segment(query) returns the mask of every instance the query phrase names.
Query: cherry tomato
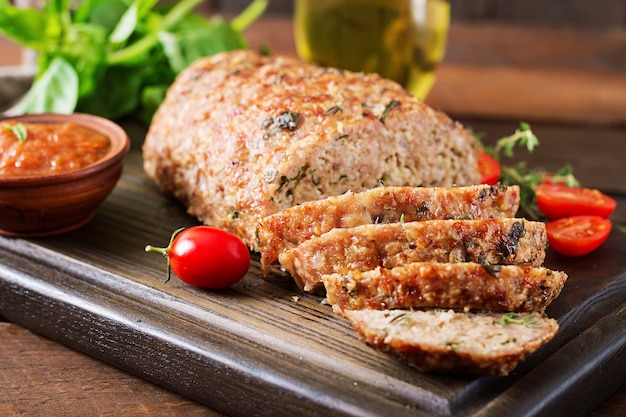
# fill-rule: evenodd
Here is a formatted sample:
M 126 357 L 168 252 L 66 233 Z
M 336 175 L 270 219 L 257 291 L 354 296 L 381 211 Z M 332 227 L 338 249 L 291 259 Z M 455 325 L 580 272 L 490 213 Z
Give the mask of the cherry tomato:
M 491 155 L 485 151 L 479 150 L 478 155 L 478 168 L 481 178 L 481 184 L 493 185 L 497 183 L 500 177 L 501 172 L 501 168 L 499 162 Z
M 223 230 L 208 226 L 195 226 L 189 228 L 176 231 L 172 236 L 169 246 L 165 248 L 146 247 L 146 251 L 160 253 L 168 257 L 168 273 L 170 269 L 183 281 L 191 285 L 201 288 L 209 288 L 213 289 L 227 287 L 241 280 L 248 270 L 250 263 L 250 254 L 248 249 L 238 237 Z
M 607 238 L 611 230 L 611 222 L 603 217 L 597 216 L 574 216 L 560 219 L 546 223 L 546 228 L 547 236 L 550 246 L 556 251 L 567 256 L 580 256 L 590 253 L 598 248 Z
M 545 216 L 549 219 L 556 219 L 573 216 L 584 215 L 595 215 L 606 218 L 612 214 L 616 207 L 616 201 L 598 190 L 581 187 L 573 187 L 558 183 L 554 184 L 550 183 L 544 183 L 537 186 L 535 192 L 538 207 Z

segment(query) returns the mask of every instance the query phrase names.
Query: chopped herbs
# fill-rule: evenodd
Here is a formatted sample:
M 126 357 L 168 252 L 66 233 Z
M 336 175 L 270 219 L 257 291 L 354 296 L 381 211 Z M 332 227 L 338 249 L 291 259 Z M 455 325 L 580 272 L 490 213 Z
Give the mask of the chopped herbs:
M 495 278 L 498 279 L 502 268 L 502 265 L 494 265 L 482 264 L 483 269 L 486 271 Z
M 5 130 L 10 131 L 14 134 L 20 143 L 22 143 L 27 139 L 28 135 L 27 129 L 25 125 L 22 123 L 17 123 L 15 124 L 5 124 L 4 127 Z
M 279 129 L 287 129 L 292 130 L 296 128 L 300 120 L 300 113 L 292 113 L 287 111 L 282 113 L 274 120 L 273 124 Z
M 325 111 L 325 115 L 331 115 L 335 114 L 340 111 L 343 111 L 343 108 L 339 105 L 334 105 Z
M 535 320 L 535 314 L 533 313 L 522 317 L 519 313 L 507 313 L 501 318 L 499 323 L 503 325 L 512 324 L 521 324 L 525 326 L 529 326 L 535 324 L 536 324 L 537 320 Z
M 312 184 L 317 185 L 321 183 L 320 179 L 315 177 L 315 169 L 311 169 L 310 165 L 306 165 L 301 166 L 297 173 L 294 177 L 290 177 L 283 175 L 280 179 L 279 187 L 277 192 L 281 192 L 285 187 L 295 187 L 299 184 L 302 179 L 309 177 Z
M 284 188 L 282 187 L 288 186 L 293 182 L 297 187 L 297 185 L 300 181 L 301 180 L 307 176 L 306 172 L 309 168 L 309 166 L 307 165 L 303 165 L 299 170 L 297 174 L 293 177 L 281 176 L 279 188 L 278 187 L 278 192 L 279 192 Z
M 507 236 L 500 242 L 496 246 L 496 247 L 504 259 L 513 254 L 517 251 L 518 242 L 525 234 L 525 230 L 524 226 L 520 221 L 516 221 L 512 226 Z
M 391 324 L 398 321 L 402 320 L 403 323 L 408 325 L 409 324 L 410 324 L 411 319 L 409 315 L 407 313 L 404 313 L 397 315 L 390 320 L 389 323 Z
M 417 207 L 416 212 L 416 213 L 422 215 L 426 214 L 430 212 L 430 208 L 429 208 L 427 203 L 425 202 L 423 202 Z
M 271 136 L 282 130 L 295 130 L 298 126 L 302 116 L 298 113 L 293 113 L 286 111 L 280 114 L 275 118 L 271 118 L 267 119 L 262 122 L 262 128 L 270 130 L 264 134 L 263 139 L 267 139 Z
M 380 118 L 379 117 L 380 122 L 384 124 L 386 119 L 393 108 L 399 105 L 400 103 L 399 101 L 395 100 L 391 100 L 386 106 Z

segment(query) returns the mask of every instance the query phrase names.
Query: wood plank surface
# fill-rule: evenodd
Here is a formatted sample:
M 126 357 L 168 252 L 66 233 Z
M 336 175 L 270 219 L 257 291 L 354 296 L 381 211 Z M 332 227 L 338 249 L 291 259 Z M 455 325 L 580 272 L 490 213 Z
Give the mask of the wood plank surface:
M 178 357 L 189 353 L 189 349 L 175 349 L 169 344 L 155 344 L 149 326 L 140 326 L 142 317 L 158 322 L 161 311 L 145 307 L 121 293 L 145 285 L 156 290 L 158 303 L 176 311 L 176 320 L 205 335 L 188 321 L 195 308 L 178 301 L 180 297 L 202 300 L 203 296 L 176 286 L 173 296 L 159 280 L 163 265 L 154 257 L 144 266 L 145 256 L 139 249 L 147 237 L 164 242 L 176 223 L 193 223 L 175 203 L 161 199 L 151 208 L 154 220 L 135 208 L 146 206 L 141 193 L 133 195 L 136 186 L 146 186 L 132 159 L 124 183 L 88 228 L 61 239 L 35 243 L 17 249 L 2 239 L 9 253 L 29 256 L 2 258 L 13 279 L 21 279 L 28 270 L 24 263 L 60 253 L 80 273 L 94 274 L 75 288 L 71 279 L 45 268 L 45 260 L 37 272 L 60 280 L 72 296 L 89 290 L 104 307 L 69 299 L 70 304 L 54 304 L 55 288 L 35 281 L 29 291 L 45 290 L 40 299 L 13 287 L 0 287 L 0 314 L 69 345 L 69 349 L 13 324 L 0 323 L 0 415 L 49 416 L 44 406 L 62 408 L 70 415 L 82 405 L 96 415 L 219 415 L 212 409 L 220 409 L 231 415 L 245 415 L 246 407 L 260 406 L 259 415 L 274 410 L 261 408 L 271 395 L 282 397 L 284 387 L 259 378 L 267 375 L 263 367 L 235 368 L 214 368 L 216 374 L 197 372 L 186 364 L 199 358 Z M 537 121 L 542 145 L 532 159 L 534 164 L 555 168 L 565 161 L 572 163 L 587 185 L 600 187 L 617 195 L 621 211 L 614 216 L 615 229 L 626 227 L 623 170 L 625 110 L 626 36 L 623 30 L 589 32 L 558 28 L 530 28 L 459 24 L 451 28 L 448 54 L 438 73 L 438 82 L 428 99 L 430 104 L 449 113 L 492 138 L 511 131 L 517 120 Z M 615 373 L 604 379 L 587 379 L 588 391 L 576 386 L 555 387 L 554 396 L 567 403 L 562 415 L 585 415 L 623 381 L 624 348 L 621 352 L 602 352 L 618 362 L 591 361 L 587 366 L 615 367 Z M 304 328 L 312 327 L 303 336 L 310 344 L 328 325 L 326 313 L 313 298 L 302 297 L 286 282 L 276 281 L 264 295 Z M 606 287 L 606 280 L 596 279 L 606 265 L 606 249 L 586 260 L 584 269 L 551 311 L 559 316 L 579 305 L 581 298 Z M 289 18 L 268 16 L 247 30 L 254 48 L 267 43 L 275 53 L 295 54 Z M 240 384 L 224 385 L 253 392 L 239 403 L 235 400 L 198 393 L 199 376 L 214 377 L 213 384 L 231 380 L 233 375 L 248 376 Z M 421 399 L 445 414 L 467 405 L 465 396 L 483 388 L 485 384 L 477 383 L 462 386 L 451 383 L 458 394 L 451 403 L 445 399 L 453 391 L 439 390 L 438 398 Z M 220 320 L 244 299 L 262 311 L 264 302 L 252 295 L 264 285 L 254 278 L 244 289 L 219 295 L 233 303 L 218 307 Z M 589 414 L 594 417 L 626 416 L 626 385 Z M 622 336 L 624 322 L 605 323 L 586 334 L 596 342 Z M 3 65 L 20 63 L 21 54 L 15 46 L 0 37 L 0 60 Z M 240 340 L 227 333 L 216 333 L 217 340 L 224 343 L 213 360 L 226 360 L 229 349 L 240 349 Z M 110 312 L 108 303 L 126 306 L 122 313 L 108 317 L 90 329 L 84 321 Z M 608 266 L 614 271 L 623 271 L 624 250 L 615 254 L 610 246 Z M 180 366 L 175 371 L 190 378 L 177 383 L 163 382 L 163 376 L 173 374 L 166 364 Z M 114 272 L 134 279 L 117 282 L 100 269 L 112 263 Z M 347 335 L 349 329 L 332 317 L 330 331 Z M 491 406 L 510 410 L 520 405 L 508 400 L 503 403 L 491 402 Z M 557 257 L 551 260 L 567 269 L 579 265 Z M 612 245 L 624 245 L 620 231 L 612 232 Z M 171 393 L 172 389 L 211 406 L 207 407 Z M 245 324 L 255 309 L 235 313 Z M 571 316 L 571 321 L 601 319 L 599 311 L 596 316 Z M 562 346 L 564 354 L 578 351 L 574 342 Z M 257 358 L 271 364 L 273 356 L 262 350 Z M 274 388 L 270 393 L 248 385 L 256 383 Z M 295 373 L 281 353 L 276 360 Z M 440 384 L 427 376 L 426 386 L 430 389 Z M 360 355 L 372 353 L 350 342 Z M 139 230 L 131 229 L 137 236 L 129 236 L 127 227 L 140 224 Z M 584 367 L 572 353 L 570 365 Z M 101 357 L 121 368 L 113 367 L 91 357 Z M 584 327 L 569 327 L 568 338 Z M 136 340 L 129 331 L 148 332 Z M 601 304 L 612 297 L 610 292 L 597 301 Z M 169 389 L 165 390 L 145 381 L 159 382 Z M 368 366 L 380 366 L 387 361 L 378 359 Z M 124 314 L 136 314 L 134 325 Z M 102 288 L 90 279 L 103 278 Z M 294 354 L 288 357 L 297 362 L 303 359 Z M 571 411 L 572 405 L 582 401 L 583 405 Z M 267 349 L 275 354 L 281 350 L 271 346 Z M 539 381 L 531 374 L 523 380 Z M 16 275 L 15 265 L 25 266 Z M 117 241 L 122 248 L 109 249 Z M 97 242 L 98 236 L 105 236 L 105 242 Z M 324 397 L 314 404 L 324 406 Z M 297 400 L 287 396 L 288 405 Z M 84 250 L 72 249 L 78 243 Z M 336 384 L 336 378 L 323 374 Z M 129 371 L 142 377 L 128 376 Z M 355 381 L 339 380 L 349 385 Z M 43 400 L 41 409 L 34 406 Z
M 147 415 L 157 417 L 181 416 L 200 417 L 220 417 L 220 414 L 202 405 L 150 383 L 91 357 L 73 350 L 11 323 L 0 323 L 0 398 L 0 416 L 44 417 L 51 416 L 107 416 L 130 417 Z
M 108 416 L 131 417 L 139 416 L 168 417 L 188 416 L 193 417 L 223 417 L 224 415 L 198 403 L 178 395 L 118 369 L 110 365 L 66 347 L 14 324 L 0 322 L 0 373 L 0 415 L 16 417 L 48 417 L 52 415 L 61 415 L 69 417 Z M 626 385 L 624 385 L 593 410 L 587 417 L 617 417 L 626 415 Z
M 129 156 L 123 179 L 93 221 L 81 230 L 56 238 L 29 240 L 0 238 L 0 255 L 4 261 L 0 281 L 0 313 L 9 320 L 206 405 L 227 415 L 305 415 L 333 414 L 341 416 L 386 415 L 407 416 L 524 415 L 583 415 L 625 382 L 623 369 L 610 364 L 625 362 L 626 324 L 622 294 L 626 289 L 626 235 L 614 232 L 604 248 L 589 257 L 573 260 L 551 254 L 546 263 L 552 268 L 565 270 L 571 277 L 562 295 L 549 307 L 548 314 L 559 319 L 562 327 L 554 342 L 522 364 L 511 377 L 494 379 L 472 379 L 420 373 L 378 353 L 359 342 L 348 323 L 336 315 L 316 297 L 300 293 L 290 279 L 279 276 L 261 279 L 256 256 L 248 277 L 231 289 L 213 292 L 194 289 L 176 280 L 164 283 L 165 267 L 163 257 L 143 253 L 143 245 L 166 243 L 173 229 L 194 223 L 179 204 L 162 194 L 141 171 L 141 157 L 136 148 Z M 600 144 L 612 139 L 595 130 L 588 130 L 598 144 L 588 159 L 603 160 L 605 171 L 621 165 L 615 150 Z M 508 126 L 467 120 L 492 136 Z M 626 225 L 626 199 L 621 196 L 614 222 Z M 570 131 L 547 130 L 549 143 L 569 138 Z M 545 156 L 552 163 L 562 163 L 567 154 Z M 583 169 L 581 180 L 587 182 L 594 174 Z M 619 179 L 608 179 L 606 186 L 617 184 Z

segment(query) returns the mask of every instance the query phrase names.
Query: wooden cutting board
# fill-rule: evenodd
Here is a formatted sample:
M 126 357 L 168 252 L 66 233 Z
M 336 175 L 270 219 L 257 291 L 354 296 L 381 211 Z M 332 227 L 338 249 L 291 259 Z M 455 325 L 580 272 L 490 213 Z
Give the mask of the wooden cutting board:
M 138 146 L 142 136 L 134 132 L 134 150 L 129 154 L 123 178 L 88 226 L 64 236 L 35 240 L 0 238 L 0 316 L 232 416 L 460 416 L 574 416 L 588 411 L 626 381 L 626 233 L 613 233 L 603 247 L 589 257 L 569 259 L 550 254 L 545 265 L 566 271 L 570 277 L 562 294 L 548 309 L 548 315 L 559 319 L 561 328 L 554 340 L 527 359 L 508 377 L 472 378 L 420 373 L 361 344 L 348 322 L 333 313 L 321 298 L 300 293 L 289 277 L 273 275 L 265 279 L 260 275 L 258 257 L 254 254 L 249 274 L 234 287 L 216 292 L 192 288 L 174 278 L 167 283 L 165 258 L 144 252 L 145 244 L 166 245 L 173 230 L 196 223 L 178 202 L 163 193 L 143 174 Z M 626 217 L 626 200 L 622 196 L 615 217 L 623 224 Z

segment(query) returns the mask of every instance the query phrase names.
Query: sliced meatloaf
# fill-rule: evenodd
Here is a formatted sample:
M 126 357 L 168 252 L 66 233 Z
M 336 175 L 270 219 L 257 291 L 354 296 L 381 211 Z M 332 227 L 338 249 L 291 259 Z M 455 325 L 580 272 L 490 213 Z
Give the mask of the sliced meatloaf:
M 347 228 L 366 224 L 399 222 L 402 218 L 404 222 L 455 218 L 482 219 L 504 217 L 514 217 L 519 207 L 519 187 L 499 185 L 476 185 L 463 187 L 404 187 L 382 186 L 360 192 L 348 192 L 341 195 L 304 203 L 278 212 L 262 219 L 258 229 L 258 248 L 261 253 L 261 261 L 265 274 L 268 270 L 268 266 L 276 261 L 283 250 L 292 248 L 314 236 L 318 236 L 335 228 Z
M 415 310 L 366 310 L 346 310 L 346 317 L 350 320 L 362 340 L 374 348 L 402 359 L 421 371 L 477 375 L 507 375 L 528 355 L 553 338 L 558 329 L 557 321 L 535 313 L 524 315 L 513 313 L 485 313 L 457 312 L 445 309 Z
M 473 262 L 463 263 L 444 263 L 418 262 L 387 269 L 379 267 L 369 271 L 326 275 L 322 277 L 328 301 L 339 314 L 348 309 L 388 309 L 422 307 L 434 307 L 464 309 L 485 309 L 497 311 L 530 312 L 542 312 L 560 293 L 567 279 L 567 274 L 545 268 L 511 265 L 481 265 Z
M 370 270 L 378 267 L 391 268 L 413 262 L 429 261 L 436 262 L 474 262 L 487 265 L 507 264 L 541 266 L 544 260 L 547 240 L 544 223 L 529 221 L 519 218 L 498 218 L 475 220 L 433 220 L 417 222 L 363 225 L 350 228 L 335 229 L 306 241 L 292 249 L 282 252 L 279 256 L 279 262 L 292 276 L 301 288 L 310 292 L 318 292 L 323 289 L 321 277 L 328 274 Z
M 160 186 L 182 201 L 190 213 L 202 222 L 227 230 L 241 237 L 250 248 L 256 250 L 257 242 L 255 232 L 261 219 L 280 210 L 305 202 L 351 191 L 356 192 L 378 186 L 380 182 L 392 186 L 447 186 L 479 183 L 476 140 L 460 124 L 416 99 L 398 84 L 375 75 L 324 68 L 285 56 L 264 57 L 252 51 L 235 51 L 200 59 L 182 72 L 172 85 L 152 121 L 143 146 L 144 170 Z

